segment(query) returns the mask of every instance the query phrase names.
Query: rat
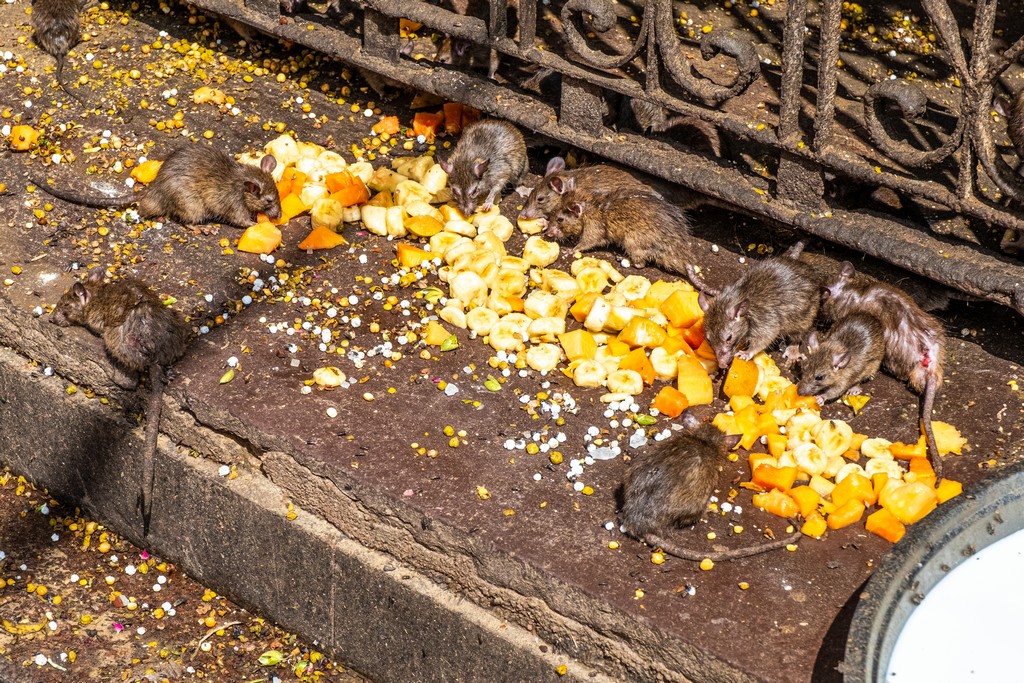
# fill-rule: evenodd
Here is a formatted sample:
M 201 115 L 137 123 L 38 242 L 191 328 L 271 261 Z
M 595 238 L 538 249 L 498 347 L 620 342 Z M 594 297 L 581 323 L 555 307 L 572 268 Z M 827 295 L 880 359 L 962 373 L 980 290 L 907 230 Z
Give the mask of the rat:
M 909 383 L 913 390 L 922 395 L 920 418 L 924 430 L 929 458 L 938 480 L 942 480 L 942 464 L 935 441 L 931 420 L 935 396 L 942 383 L 945 355 L 945 338 L 942 324 L 933 316 L 922 310 L 909 295 L 897 288 L 882 282 L 857 284 L 855 267 L 850 262 L 843 262 L 839 276 L 826 286 L 822 294 L 823 311 L 828 318 L 839 321 L 848 316 L 862 312 L 875 316 L 883 325 L 884 356 L 883 363 L 892 375 Z
M 525 174 L 527 167 L 527 155 L 525 141 L 520 131 L 513 125 L 504 121 L 491 119 L 474 122 L 465 128 L 453 154 L 448 159 L 438 162 L 449 176 L 449 185 L 454 199 L 459 209 L 465 216 L 469 216 L 479 207 L 486 211 L 492 207 L 506 185 L 510 183 L 518 184 Z
M 143 217 L 168 216 L 191 227 L 217 221 L 244 228 L 255 224 L 260 213 L 274 219 L 281 217 L 280 197 L 271 174 L 278 162 L 271 154 L 263 156 L 258 167 L 240 163 L 225 151 L 205 145 L 179 147 L 163 162 L 156 177 L 141 193 L 139 200 L 139 212 Z M 46 192 L 63 200 L 86 206 L 123 208 L 137 200 L 134 194 L 99 196 L 71 189 L 41 180 L 33 181 Z
M 81 41 L 81 10 L 89 0 L 32 0 L 31 24 L 35 33 L 35 39 L 39 47 L 56 59 L 56 79 L 61 88 L 84 107 L 90 107 L 63 79 L 63 72 L 69 51 Z
M 695 282 L 701 281 L 692 263 L 689 220 L 683 209 L 646 192 L 628 188 L 593 197 L 585 191 L 573 190 L 565 195 L 560 208 L 545 228 L 544 235 L 560 244 L 573 245 L 575 251 L 586 251 L 610 245 L 622 248 L 634 266 L 642 268 L 652 263 L 665 270 L 686 275 Z
M 604 164 L 589 166 L 582 166 L 573 170 L 567 170 L 565 160 L 557 155 L 549 161 L 543 178 L 532 190 L 518 216 L 525 220 L 542 219 L 546 224 L 561 208 L 563 197 L 570 192 L 581 192 L 594 197 L 598 197 L 619 190 L 629 189 L 638 194 L 647 193 L 654 198 L 661 199 L 661 195 L 649 186 L 622 169 Z
M 734 282 L 726 286 L 714 297 L 709 296 L 709 290 L 702 289 L 697 302 L 705 313 L 705 338 L 714 351 L 720 368 L 727 369 L 735 356 L 748 361 L 781 337 L 789 342 L 783 357 L 791 364 L 800 357 L 799 344 L 813 328 L 820 304 L 822 283 L 814 268 L 798 259 L 803 246 L 799 243 L 782 256 L 756 261 Z
M 1022 165 L 1018 166 L 1018 172 L 1024 171 L 1024 88 L 1020 88 L 1011 100 L 1004 97 L 997 97 L 994 102 L 994 108 L 1001 115 L 1007 118 L 1007 133 Z
M 880 367 L 885 353 L 884 326 L 876 316 L 866 312 L 856 312 L 842 318 L 831 327 L 824 339 L 819 342 L 818 333 L 813 331 L 806 340 L 808 352 L 801 362 L 801 378 L 798 389 L 800 396 L 814 396 L 820 406 L 845 394 L 860 394 L 859 383 L 874 376 Z
M 109 355 L 120 365 L 135 371 L 148 371 L 151 388 L 146 414 L 145 444 L 143 454 L 143 477 L 138 502 L 143 517 L 144 535 L 148 534 L 151 511 L 154 476 L 154 461 L 157 444 L 162 398 L 166 384 L 165 369 L 183 355 L 187 345 L 188 329 L 180 313 L 164 305 L 156 294 L 141 280 L 128 277 L 111 283 L 104 282 L 104 269 L 97 267 L 92 270 L 84 282 L 77 282 L 59 299 L 49 320 L 60 326 L 79 325 L 100 336 Z
M 716 561 L 734 560 L 781 548 L 797 541 L 802 534 L 798 531 L 784 539 L 762 545 L 709 553 L 683 548 L 666 538 L 674 529 L 694 524 L 706 510 L 718 478 L 719 465 L 727 461 L 727 452 L 741 440 L 739 435 L 727 436 L 713 425 L 701 422 L 687 411 L 681 420 L 684 430 L 635 455 L 626 472 L 623 484 L 623 504 L 620 513 L 620 521 L 627 534 L 682 559 L 696 561 L 707 558 Z

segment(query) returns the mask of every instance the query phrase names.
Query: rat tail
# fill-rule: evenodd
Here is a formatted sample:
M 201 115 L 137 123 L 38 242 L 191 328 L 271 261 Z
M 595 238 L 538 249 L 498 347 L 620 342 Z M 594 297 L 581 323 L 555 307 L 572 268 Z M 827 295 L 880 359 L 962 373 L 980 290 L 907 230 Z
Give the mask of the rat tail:
M 70 97 L 80 104 L 85 110 L 94 108 L 88 103 L 68 84 L 63 75 L 66 57 L 59 57 L 56 61 L 56 79 L 62 90 Z
M 935 473 L 937 483 L 943 479 L 943 467 L 941 457 L 938 450 L 935 438 L 931 419 L 935 395 L 937 390 L 937 378 L 934 373 L 928 373 L 920 406 L 920 419 L 925 436 L 929 460 Z
M 32 183 L 48 194 L 64 201 L 78 205 L 96 208 L 120 208 L 130 205 L 136 200 L 132 193 L 111 196 L 99 194 L 93 194 L 80 190 L 52 183 L 46 178 L 42 176 L 31 177 Z
M 699 562 L 705 559 L 709 559 L 713 562 L 731 561 L 781 549 L 798 542 L 803 535 L 799 530 L 785 537 L 763 544 L 736 548 L 725 551 L 701 552 L 679 546 L 675 543 L 653 534 L 648 534 L 643 538 L 644 542 L 653 547 L 660 547 L 664 552 L 684 560 Z
M 142 480 L 138 499 L 138 503 L 143 519 L 143 534 L 145 538 L 148 534 L 151 517 L 155 470 L 155 455 L 157 449 L 162 399 L 166 382 L 163 369 L 159 364 L 152 364 L 149 369 L 151 388 L 146 414 L 145 442 L 143 453 Z

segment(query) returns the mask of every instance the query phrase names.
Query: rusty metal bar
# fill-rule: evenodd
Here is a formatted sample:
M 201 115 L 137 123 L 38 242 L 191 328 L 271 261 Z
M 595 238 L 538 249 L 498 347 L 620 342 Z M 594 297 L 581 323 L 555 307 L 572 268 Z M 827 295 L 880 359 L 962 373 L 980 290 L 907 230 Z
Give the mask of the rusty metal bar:
M 897 163 L 882 168 L 835 142 L 835 81 L 837 74 L 837 0 L 823 0 L 817 105 L 820 121 L 815 124 L 813 145 L 801 145 L 802 80 L 808 0 L 797 0 L 787 5 L 783 62 L 782 112 L 777 127 L 763 118 L 758 125 L 714 106 L 742 92 L 761 72 L 756 50 L 743 35 L 716 31 L 699 38 L 700 59 L 709 60 L 721 51 L 735 63 L 736 80 L 729 86 L 708 80 L 692 68 L 694 45 L 676 35 L 670 0 L 647 0 L 637 41 L 622 54 L 612 55 L 583 46 L 585 50 L 619 63 L 638 54 L 645 55 L 649 70 L 640 81 L 606 70 L 583 55 L 537 48 L 537 1 L 520 0 L 517 41 L 500 30 L 499 6 L 508 12 L 504 2 L 492 2 L 489 20 L 463 16 L 414 0 L 356 0 L 368 13 L 361 39 L 314 21 L 314 31 L 293 22 L 279 23 L 272 8 L 262 0 L 242 6 L 239 0 L 194 0 L 198 5 L 445 98 L 463 101 L 551 137 L 701 191 L 761 217 L 799 227 L 807 232 L 886 260 L 972 294 L 1024 310 L 1024 269 L 1015 261 L 967 244 L 950 244 L 900 222 L 899 218 L 819 209 L 820 188 L 803 195 L 786 191 L 797 180 L 819 180 L 824 168 L 867 186 L 886 186 L 1002 227 L 1024 230 L 1024 221 L 1011 210 L 974 195 L 973 155 L 976 150 L 987 175 L 1008 167 L 998 154 L 983 116 L 971 117 L 961 108 L 957 130 L 935 150 L 918 150 L 933 165 L 943 164 L 947 153 L 959 162 L 961 179 L 953 188 L 914 171 L 922 165 L 902 164 L 885 145 L 895 148 L 886 135 L 880 149 Z M 610 136 L 600 120 L 605 90 L 641 98 L 714 125 L 721 133 L 776 149 L 781 159 L 778 190 L 752 173 L 650 139 L 623 134 Z M 399 16 L 560 73 L 565 86 L 557 108 L 532 95 L 511 91 L 479 76 L 396 58 Z M 993 81 L 1008 65 L 1007 58 L 1024 51 L 1024 42 L 1014 43 L 1000 59 L 990 56 L 987 43 L 981 68 L 975 54 L 970 69 L 960 41 L 960 30 L 945 0 L 923 0 L 967 96 L 992 92 Z M 618 20 L 607 14 L 608 0 L 569 0 L 574 12 L 598 12 L 606 23 Z M 683 88 L 693 99 L 679 99 L 661 86 L 663 76 Z M 879 95 L 897 103 L 908 95 L 900 92 Z M 995 1 L 986 0 L 978 12 L 994 11 Z

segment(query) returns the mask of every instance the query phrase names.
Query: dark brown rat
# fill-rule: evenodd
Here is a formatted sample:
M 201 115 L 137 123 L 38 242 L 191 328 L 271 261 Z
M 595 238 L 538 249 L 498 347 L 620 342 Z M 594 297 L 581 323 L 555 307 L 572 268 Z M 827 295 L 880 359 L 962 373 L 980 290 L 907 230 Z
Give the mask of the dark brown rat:
M 31 24 L 35 33 L 36 44 L 56 60 L 56 79 L 61 88 L 69 95 L 85 107 L 90 107 L 63 79 L 63 72 L 69 51 L 81 41 L 81 11 L 88 0 L 32 0 Z
M 260 212 L 275 220 L 281 216 L 280 198 L 271 174 L 277 163 L 272 155 L 263 156 L 258 167 L 240 163 L 225 151 L 205 145 L 189 145 L 177 149 L 163 162 L 155 179 L 137 196 L 131 193 L 114 196 L 102 196 L 76 190 L 41 180 L 34 181 L 41 189 L 58 198 L 77 204 L 95 207 L 125 207 L 138 199 L 138 211 L 144 217 L 167 216 L 185 225 L 196 226 L 214 222 L 221 222 L 243 228 L 253 225 Z
M 448 183 L 457 206 L 465 216 L 469 216 L 479 207 L 486 211 L 490 209 L 508 183 L 518 184 L 525 174 L 527 167 L 527 154 L 524 138 L 516 127 L 505 121 L 490 119 L 474 122 L 464 129 L 453 153 L 448 159 L 438 162 L 449 176 Z
M 623 503 L 619 518 L 627 534 L 682 559 L 698 561 L 708 558 L 714 561 L 733 560 L 781 548 L 798 540 L 801 535 L 798 531 L 789 537 L 763 545 L 709 553 L 683 548 L 667 538 L 674 530 L 694 524 L 706 510 L 718 479 L 719 466 L 727 460 L 728 451 L 739 442 L 739 435 L 727 436 L 713 425 L 701 423 L 689 413 L 684 413 L 682 421 L 685 430 L 677 433 L 634 456 L 625 474 L 623 485 Z
M 139 505 L 143 516 L 144 534 L 148 533 L 151 509 L 155 458 L 163 393 L 165 385 L 164 369 L 178 359 L 186 349 L 188 330 L 180 313 L 164 305 L 156 294 L 143 282 L 134 278 L 126 278 L 110 283 L 103 282 L 103 269 L 95 268 L 84 282 L 77 282 L 60 298 L 51 315 L 50 321 L 61 326 L 79 325 L 102 337 L 106 350 L 115 362 L 131 370 L 149 372 L 151 391 L 147 408 L 142 486 L 139 497 Z
M 610 165 L 602 164 L 591 166 L 584 166 L 571 170 L 567 170 L 564 158 L 556 156 L 549 161 L 543 179 L 532 189 L 518 217 L 528 220 L 540 219 L 549 222 L 561 208 L 563 199 L 567 193 L 573 192 L 582 193 L 591 197 L 598 197 L 621 190 L 633 190 L 637 195 L 646 194 L 661 200 L 661 195 L 648 185 L 639 180 L 626 171 Z
M 884 330 L 883 324 L 877 317 L 866 312 L 857 312 L 842 318 L 831 327 L 825 337 L 819 342 L 817 332 L 812 332 L 806 340 L 808 352 L 801 362 L 801 378 L 798 389 L 800 396 L 814 396 L 820 405 L 846 394 L 860 394 L 859 384 L 875 375 L 880 367 L 885 353 Z
M 756 261 L 734 282 L 726 286 L 713 299 L 703 290 L 698 301 L 704 311 L 705 339 L 714 351 L 720 368 L 728 368 L 735 355 L 747 361 L 766 349 L 780 337 L 790 341 L 784 355 L 790 363 L 799 357 L 799 344 L 813 328 L 820 304 L 822 282 L 813 268 L 797 259 L 801 250 L 794 249 L 783 256 Z
M 1024 170 L 1024 88 L 1020 88 L 1011 99 L 999 97 L 994 100 L 994 107 L 999 114 L 1007 118 L 1007 133 L 1018 156 L 1020 164 L 1019 170 Z
M 587 251 L 606 246 L 621 247 L 636 268 L 654 264 L 665 270 L 697 279 L 692 260 L 689 222 L 685 212 L 679 207 L 645 192 L 637 194 L 631 187 L 594 197 L 585 191 L 574 190 L 566 194 L 559 209 L 546 224 L 545 236 L 578 251 Z
M 838 277 L 825 288 L 823 310 L 828 318 L 839 321 L 856 313 L 867 313 L 877 318 L 882 324 L 885 349 L 883 363 L 892 375 L 909 383 L 912 389 L 921 394 L 920 417 L 925 434 L 930 461 L 938 479 L 942 479 L 942 463 L 935 442 L 931 419 L 935 396 L 942 383 L 945 354 L 945 338 L 942 324 L 933 316 L 925 312 L 903 291 L 885 283 L 857 283 L 855 267 L 848 262 L 844 262 Z

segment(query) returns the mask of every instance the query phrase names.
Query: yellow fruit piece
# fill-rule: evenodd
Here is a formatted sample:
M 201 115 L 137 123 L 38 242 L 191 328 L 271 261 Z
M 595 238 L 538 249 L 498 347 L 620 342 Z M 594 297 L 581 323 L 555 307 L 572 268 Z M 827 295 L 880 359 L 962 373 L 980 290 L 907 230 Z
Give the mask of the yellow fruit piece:
M 148 160 L 140 164 L 133 169 L 130 175 L 135 181 L 144 184 L 149 184 L 155 179 L 163 162 L 156 160 Z
M 701 364 L 695 357 L 683 354 L 679 359 L 678 364 L 677 389 L 685 395 L 689 406 L 708 404 L 712 403 L 714 399 L 713 387 L 711 379 Z
M 35 147 L 38 141 L 39 132 L 30 126 L 26 125 L 18 125 L 12 127 L 8 138 L 11 149 L 18 151 L 26 151 Z
M 313 250 L 330 249 L 340 245 L 347 244 L 347 242 L 343 236 L 325 227 L 321 226 L 313 229 L 298 245 L 300 250 Z
M 566 355 L 570 362 L 578 360 L 593 360 L 597 352 L 597 344 L 592 334 L 586 330 L 580 329 L 558 335 L 558 339 L 564 350 Z
M 442 325 L 436 321 L 429 321 L 427 328 L 423 338 L 427 345 L 439 346 L 447 339 L 451 336 L 451 333 Z
M 958 455 L 962 455 L 962 447 L 967 444 L 967 440 L 961 436 L 960 432 L 953 426 L 947 423 L 939 421 L 932 421 L 932 428 L 935 436 L 936 446 L 941 454 L 945 454 L 952 453 Z
M 855 415 L 859 414 L 871 397 L 866 394 L 860 394 L 858 395 L 844 395 L 841 400 L 846 405 L 853 409 Z
M 418 216 L 410 216 L 404 220 L 404 226 L 409 232 L 418 237 L 429 238 L 443 230 L 444 225 L 434 217 L 426 215 L 420 215 Z
M 260 223 L 246 229 L 239 239 L 237 246 L 238 250 L 250 253 L 270 254 L 282 243 L 282 233 L 276 226 L 270 223 Z
M 755 363 L 735 357 L 731 364 L 725 381 L 722 390 L 727 397 L 740 396 L 753 396 L 756 391 L 760 376 L 760 370 Z
M 418 266 L 424 261 L 433 258 L 434 254 L 432 253 L 400 241 L 397 245 L 397 257 L 400 265 L 409 268 Z

